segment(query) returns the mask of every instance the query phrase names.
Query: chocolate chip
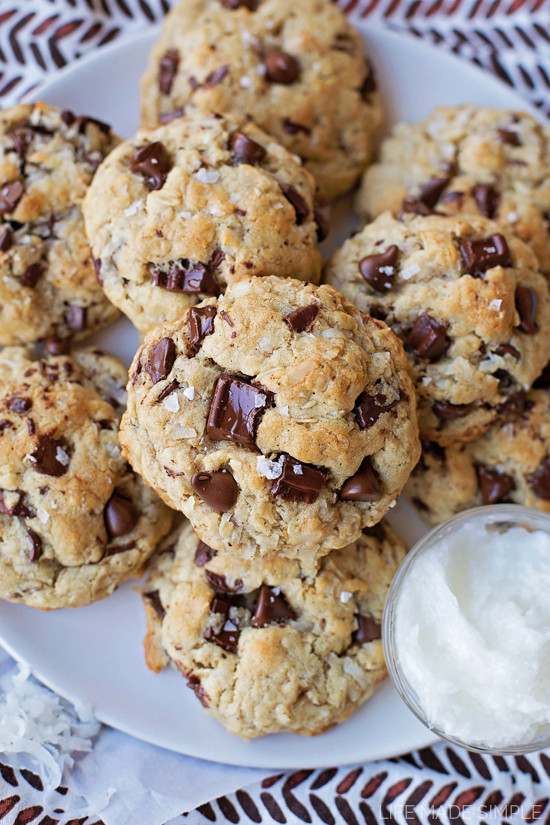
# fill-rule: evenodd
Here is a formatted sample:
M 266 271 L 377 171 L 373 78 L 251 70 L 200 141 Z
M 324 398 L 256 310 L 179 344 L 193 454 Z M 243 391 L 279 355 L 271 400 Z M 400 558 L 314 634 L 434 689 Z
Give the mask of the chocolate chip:
M 378 501 L 382 495 L 379 481 L 368 457 L 363 460 L 357 473 L 345 482 L 340 491 L 340 499 L 348 501 L 356 501 L 369 502 Z
M 185 112 L 184 108 L 178 108 L 168 112 L 160 114 L 159 122 L 163 125 L 169 123 L 174 120 L 178 118 L 183 116 Z
M 380 305 L 376 304 L 371 304 L 368 310 L 370 317 L 378 320 L 385 321 L 388 316 L 388 310 Z
M 499 137 L 502 142 L 512 146 L 518 147 L 522 145 L 522 142 L 517 133 L 511 130 L 507 129 L 498 129 L 497 133 Z
M 3 214 L 13 212 L 22 197 L 24 193 L 24 185 L 18 180 L 13 180 L 0 187 L 0 214 Z
M 216 551 L 201 540 L 198 544 L 195 554 L 194 558 L 194 562 L 197 566 L 202 567 L 210 561 L 216 555 Z
M 16 128 L 8 132 L 8 136 L 13 142 L 16 151 L 20 158 L 20 159 L 24 160 L 28 149 L 32 141 L 34 134 L 31 128 L 19 127 L 21 128 Z
M 5 227 L 0 236 L 0 251 L 5 252 L 9 251 L 13 245 L 14 238 L 13 233 L 10 227 Z
M 42 554 L 43 543 L 41 537 L 37 533 L 30 529 L 28 529 L 27 532 L 31 545 L 28 552 L 28 558 L 30 562 L 35 562 L 39 560 Z
M 397 403 L 397 400 L 387 404 L 387 400 L 385 395 L 381 393 L 372 396 L 365 392 L 357 398 L 353 411 L 356 421 L 360 429 L 364 430 L 374 425 L 382 413 L 391 411 Z
M 461 209 L 463 204 L 464 198 L 465 196 L 463 192 L 455 191 L 452 191 L 445 193 L 441 199 L 441 204 L 443 205 L 455 203 L 457 208 L 457 209 Z
M 33 435 L 36 433 L 37 429 L 36 425 L 32 418 L 27 416 L 26 420 L 27 428 L 29 435 Z
M 282 185 L 281 188 L 284 195 L 294 208 L 296 217 L 296 224 L 300 225 L 309 217 L 309 208 L 305 200 L 293 186 L 289 185 Z
M 264 58 L 264 63 L 268 80 L 275 83 L 286 84 L 291 84 L 298 79 L 300 71 L 300 67 L 295 58 L 280 49 L 276 48 L 268 52 Z
M 196 263 L 186 259 L 181 259 L 172 264 L 170 269 L 167 273 L 157 267 L 152 268 L 151 272 L 155 286 L 171 291 L 192 294 L 218 295 L 221 291 L 216 277 L 209 264 Z
M 191 485 L 194 491 L 201 497 L 204 502 L 217 512 L 222 513 L 229 511 L 233 506 L 237 499 L 239 490 L 236 482 L 233 476 L 228 471 L 215 471 L 213 472 L 199 472 L 194 474 L 191 479 Z
M 201 344 L 204 338 L 214 332 L 214 320 L 217 311 L 215 306 L 207 306 L 203 307 L 194 307 L 189 310 L 187 317 L 189 344 L 188 357 L 194 357 L 200 349 Z
M 434 177 L 420 187 L 420 195 L 419 200 L 425 205 L 430 208 L 433 208 L 436 204 L 450 180 L 450 176 L 444 177 Z
M 171 162 L 165 146 L 159 140 L 145 145 L 138 149 L 130 159 L 130 168 L 135 172 L 143 176 L 147 187 L 150 191 L 161 189 L 165 182 L 171 167 Z
M 208 75 L 203 84 L 201 84 L 203 88 L 212 88 L 219 84 L 225 77 L 229 73 L 230 69 L 229 65 L 225 65 L 213 71 Z
M 87 327 L 87 314 L 88 308 L 76 305 L 69 304 L 66 313 L 66 321 L 68 329 L 72 332 L 83 332 Z
M 232 134 L 229 143 L 229 148 L 237 162 L 252 165 L 262 162 L 267 154 L 265 148 L 239 131 Z
M 70 457 L 63 445 L 61 441 L 48 436 L 40 436 L 37 445 L 30 456 L 30 460 L 35 471 L 41 474 L 49 475 L 57 477 L 64 475 L 68 470 L 70 462 Z
M 260 419 L 264 411 L 273 404 L 273 394 L 262 388 L 256 387 L 224 372 L 217 380 L 207 422 L 207 433 L 212 440 L 228 440 L 246 447 L 255 446 L 256 434 Z
M 495 217 L 499 206 L 500 196 L 499 192 L 492 185 L 477 183 L 473 189 L 472 193 L 478 207 L 480 214 L 491 219 Z
M 104 553 L 103 558 L 104 559 L 135 548 L 136 544 L 136 540 L 122 544 L 110 545 L 106 548 Z
M 105 524 L 110 537 L 114 538 L 131 532 L 138 522 L 139 516 L 138 510 L 131 501 L 115 492 L 108 501 L 104 511 Z
M 257 0 L 220 0 L 221 4 L 226 8 L 231 10 L 235 10 L 242 7 L 246 8 L 252 11 L 255 11 L 257 7 Z
M 284 597 L 277 589 L 262 584 L 251 623 L 253 627 L 263 627 L 269 624 L 274 623 L 285 622 L 289 620 L 296 619 L 297 615 L 293 609 L 289 606 Z
M 522 416 L 533 408 L 534 404 L 533 402 L 527 399 L 526 390 L 520 390 L 512 395 L 508 400 L 498 406 L 498 411 L 501 416 L 510 417 L 515 417 Z
M 163 55 L 159 63 L 158 85 L 160 93 L 166 96 L 170 94 L 175 76 L 177 72 L 180 60 L 180 55 L 178 49 L 169 49 Z
M 468 272 L 473 275 L 481 275 L 491 268 L 497 266 L 508 267 L 512 265 L 510 253 L 506 240 L 501 234 L 497 234 L 475 241 L 459 241 L 458 246 Z
M 18 490 L 12 491 L 4 490 L 0 490 L 0 514 L 17 517 L 28 518 L 32 516 L 32 511 L 25 505 L 25 492 Z
M 319 306 L 316 304 L 312 304 L 299 307 L 288 314 L 283 318 L 284 322 L 289 326 L 292 331 L 297 332 L 310 331 L 319 312 Z
M 359 269 L 361 274 L 365 280 L 375 291 L 383 293 L 392 288 L 399 252 L 397 245 L 391 245 L 385 252 L 366 256 L 359 261 Z
M 239 629 L 229 619 L 229 612 L 231 605 L 230 601 L 217 595 L 215 595 L 211 603 L 210 608 L 211 613 L 217 614 L 221 614 L 223 621 L 223 625 L 219 631 L 215 631 L 212 626 L 207 629 L 204 635 L 205 640 L 214 642 L 223 648 L 235 653 L 237 649 L 239 634 Z
M 541 463 L 531 478 L 530 485 L 534 493 L 540 498 L 546 500 L 550 500 L 550 456 L 546 456 Z
M 32 401 L 30 398 L 22 397 L 15 395 L 8 399 L 7 406 L 9 410 L 16 413 L 21 414 L 31 409 L 32 405 Z
M 330 218 L 331 208 L 329 203 L 323 201 L 317 203 L 314 208 L 314 218 L 317 228 L 317 239 L 320 244 L 328 235 L 330 230 Z
M 542 389 L 550 389 L 550 362 L 545 367 L 540 375 L 533 384 L 533 388 Z M 1 422 L 0 423 L 0 429 L 1 427 Z
M 229 585 L 224 574 L 217 574 L 209 570 L 205 570 L 204 573 L 205 577 L 213 588 L 217 591 L 229 594 L 234 594 L 243 587 L 243 583 L 241 579 L 235 579 L 233 586 Z
M 12 422 L 6 419 L 2 419 L 1 421 L 0 419 L 0 436 L 2 436 L 4 432 L 8 429 L 13 429 L 13 425 L 14 426 Z
M 203 707 L 209 707 L 211 702 L 210 698 L 205 690 L 202 685 L 199 678 L 193 674 L 187 678 L 187 686 L 194 692 L 196 696 L 199 700 Z
M 295 135 L 301 133 L 307 135 L 311 135 L 311 129 L 299 123 L 293 122 L 289 117 L 283 117 L 282 124 L 284 132 L 291 135 Z
M 111 133 L 111 128 L 109 124 L 96 118 L 82 115 L 77 118 L 78 124 L 78 130 L 81 135 L 85 135 L 89 126 L 93 126 L 104 134 L 109 136 Z
M 45 339 L 44 346 L 47 353 L 53 356 L 65 355 L 69 353 L 71 349 L 71 338 L 60 339 L 54 336 L 52 336 Z
M 503 356 L 508 354 L 515 358 L 516 360 L 520 360 L 521 356 L 520 352 L 511 344 L 500 344 L 494 351 L 496 355 Z
M 146 591 L 143 595 L 150 603 L 157 615 L 161 621 L 164 617 L 166 612 L 162 604 L 160 597 L 159 590 L 147 592 Z
M 435 401 L 432 408 L 435 414 L 444 421 L 453 420 L 463 417 L 472 409 L 473 404 L 462 404 L 458 405 L 445 401 Z
M 483 503 L 486 505 L 494 504 L 502 500 L 509 492 L 515 488 L 515 482 L 510 476 L 480 464 L 477 464 L 476 469 L 478 483 Z
M 154 384 L 166 378 L 171 371 L 176 358 L 176 348 L 174 342 L 171 338 L 164 337 L 156 344 L 151 349 L 148 361 L 145 367 Z
M 362 614 L 356 614 L 356 616 L 358 627 L 353 636 L 353 642 L 359 644 L 365 644 L 381 638 L 381 626 L 370 616 Z
M 515 303 L 516 309 L 520 317 L 520 322 L 519 329 L 526 334 L 531 335 L 535 334 L 539 328 L 535 320 L 536 316 L 537 302 L 537 293 L 531 288 L 521 286 L 517 286 L 515 294 Z
M 371 94 L 377 91 L 377 84 L 375 72 L 371 66 L 368 66 L 369 72 L 365 78 L 359 90 L 362 97 L 365 98 Z
M 17 276 L 22 285 L 28 288 L 34 288 L 43 274 L 45 268 L 39 263 L 35 263 L 30 265 L 29 265 L 23 274 L 19 276 Z
M 316 500 L 327 477 L 327 473 L 319 468 L 300 462 L 283 452 L 283 462 L 282 473 L 274 482 L 271 488 L 271 495 L 278 496 L 290 501 L 297 502 L 311 503 Z
M 402 202 L 401 209 L 403 213 L 411 213 L 425 216 L 433 215 L 433 210 L 421 201 L 410 197 L 405 197 Z
M 382 523 L 378 523 L 369 527 L 363 528 L 362 533 L 366 535 L 375 538 L 379 542 L 383 542 L 387 538 L 387 534 L 385 529 Z
M 436 361 L 443 357 L 447 352 L 451 344 L 451 341 L 445 332 L 446 326 L 438 322 L 426 313 L 422 313 L 417 319 L 408 337 L 407 342 L 409 347 L 418 358 L 428 361 Z

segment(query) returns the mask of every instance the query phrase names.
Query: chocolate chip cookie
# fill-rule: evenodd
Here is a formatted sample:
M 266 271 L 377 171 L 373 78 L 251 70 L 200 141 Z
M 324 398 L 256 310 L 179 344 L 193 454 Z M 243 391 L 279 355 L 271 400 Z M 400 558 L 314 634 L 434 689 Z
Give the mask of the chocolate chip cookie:
M 201 539 L 216 549 L 243 558 L 281 553 L 312 564 L 318 556 L 356 539 L 363 527 L 377 523 L 394 503 L 419 456 L 414 394 L 401 343 L 385 324 L 361 314 L 335 290 L 289 279 L 249 278 L 231 285 L 225 295 L 190 309 L 186 316 L 149 332 L 130 369 L 129 400 L 120 435 L 123 452 L 137 472 L 171 506 L 186 513 Z
M 493 221 L 475 216 L 456 217 L 418 216 L 407 221 L 396 219 L 387 212 L 346 242 L 327 264 L 326 279 L 362 310 L 385 320 L 404 343 L 416 386 L 421 437 L 445 446 L 456 440 L 471 441 L 483 433 L 496 418 L 499 407 L 522 388 L 529 388 L 550 357 L 550 301 L 548 285 L 532 252 L 522 241 Z
M 546 276 L 550 275 L 550 130 L 541 126 L 528 114 L 518 111 L 505 111 L 466 105 L 458 107 L 439 107 L 427 118 L 419 123 L 398 125 L 381 147 L 380 161 L 366 172 L 357 202 L 359 212 L 368 220 L 389 209 L 395 214 L 474 214 L 498 220 L 532 247 Z
M 244 118 L 199 115 L 179 119 L 153 132 L 144 131 L 119 146 L 100 167 L 84 203 L 86 225 L 105 292 L 143 333 L 159 323 L 179 317 L 203 298 L 222 293 L 228 284 L 247 275 L 290 275 L 318 283 L 322 259 L 317 249 L 313 207 L 314 179 L 288 151 Z
M 33 343 L 44 338 L 81 338 L 115 319 L 118 313 L 108 301 L 97 282 L 81 211 L 81 202 L 99 163 L 118 141 L 108 125 L 89 117 L 77 117 L 72 112 L 37 103 L 20 105 L 0 111 L 0 344 Z
M 526 393 L 522 391 L 505 404 L 498 422 L 482 438 L 468 444 L 454 444 L 444 449 L 430 442 L 424 442 L 421 460 L 405 489 L 407 495 L 419 510 L 420 514 L 429 524 L 434 525 L 461 511 L 475 506 L 509 502 L 525 505 L 550 512 L 550 373 L 536 382 L 536 387 L 544 385 L 545 389 L 536 388 Z
M 76 351 L 70 358 L 63 356 L 33 360 L 25 348 L 11 347 L 0 350 L 0 597 L 44 609 L 81 606 L 109 595 L 122 580 L 139 573 L 155 546 L 170 529 L 171 515 L 154 493 L 135 476 L 122 457 L 117 441 L 118 422 L 125 402 L 126 369 L 119 362 L 97 350 Z
M 276 556 L 268 560 L 248 562 L 219 554 L 198 539 L 188 524 L 166 542 L 153 563 L 143 594 L 148 629 L 145 646 L 147 664 L 155 672 L 170 663 L 179 669 L 202 704 L 232 732 L 247 738 L 283 731 L 312 735 L 320 733 L 349 717 L 369 697 L 386 674 L 379 629 L 385 597 L 395 571 L 406 554 L 405 545 L 388 524 L 381 523 L 361 534 L 357 541 L 324 557 L 316 574 L 304 570 L 299 561 Z
M 251 116 L 261 128 L 275 137 L 289 150 L 303 158 L 306 166 L 315 176 L 320 198 L 332 199 L 351 188 L 371 158 L 381 115 L 381 104 L 373 73 L 365 58 L 360 37 L 335 5 L 321 0 L 196 0 L 180 2 L 166 17 L 161 38 L 152 50 L 148 68 L 142 80 L 142 116 L 144 125 L 151 127 L 192 109 L 221 112 L 231 111 Z

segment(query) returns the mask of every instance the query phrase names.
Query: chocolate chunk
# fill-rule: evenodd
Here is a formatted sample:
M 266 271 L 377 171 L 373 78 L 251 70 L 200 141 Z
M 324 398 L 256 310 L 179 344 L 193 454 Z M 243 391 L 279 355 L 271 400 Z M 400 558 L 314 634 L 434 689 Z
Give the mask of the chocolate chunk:
M 154 385 L 167 377 L 171 371 L 176 358 L 176 348 L 174 342 L 171 338 L 164 337 L 156 344 L 151 349 L 148 361 L 145 367 L 153 382 Z
M 203 88 L 212 88 L 219 84 L 225 77 L 229 73 L 230 69 L 229 65 L 224 65 L 209 73 L 203 84 L 201 84 Z
M 70 110 L 64 110 L 61 114 L 61 119 L 67 126 L 71 126 L 77 119 L 75 114 Z
M 396 266 L 399 254 L 399 248 L 395 245 L 391 245 L 385 252 L 366 256 L 359 261 L 359 269 L 366 282 L 376 291 L 381 293 L 386 292 L 393 287 L 393 280 L 396 270 Z
M 445 193 L 441 199 L 441 204 L 444 205 L 451 204 L 455 204 L 457 209 L 460 210 L 462 207 L 465 196 L 463 192 L 455 191 L 451 191 L 446 193 Z
M 171 167 L 171 162 L 165 146 L 159 140 L 145 145 L 138 149 L 129 161 L 131 170 L 143 176 L 147 187 L 150 191 L 161 189 L 165 182 Z
M 219 295 L 220 288 L 216 277 L 209 264 L 196 263 L 186 259 L 181 259 L 172 264 L 171 269 L 167 272 L 162 271 L 159 267 L 154 267 L 151 272 L 155 286 L 171 291 L 192 294 Z
M 239 131 L 232 134 L 229 143 L 229 148 L 237 162 L 252 165 L 262 162 L 267 154 L 265 148 Z
M 68 329 L 72 332 L 83 332 L 87 327 L 87 307 L 78 306 L 78 305 L 69 304 L 66 313 L 66 321 Z
M 441 419 L 445 421 L 454 420 L 465 416 L 472 408 L 473 404 L 462 404 L 458 405 L 445 401 L 435 401 L 432 408 L 435 414 Z
M 246 8 L 252 11 L 256 10 L 257 4 L 257 0 L 220 0 L 221 4 L 226 8 L 231 10 L 235 10 L 242 7 Z
M 372 93 L 376 92 L 378 87 L 375 73 L 373 68 L 368 63 L 366 60 L 369 72 L 365 78 L 359 90 L 362 97 L 364 98 L 368 97 Z
M 229 585 L 224 575 L 215 573 L 209 570 L 205 570 L 204 573 L 205 577 L 214 589 L 219 592 L 230 594 L 234 594 L 243 587 L 243 583 L 241 579 L 236 579 L 233 586 Z
M 292 331 L 297 332 L 310 331 L 319 312 L 319 306 L 316 304 L 311 304 L 309 305 L 299 307 L 285 316 L 283 320 L 289 326 Z
M 69 353 L 71 349 L 71 342 L 70 338 L 60 339 L 54 336 L 52 336 L 45 339 L 44 346 L 47 353 L 53 356 L 65 355 Z
M 264 63 L 266 71 L 266 76 L 269 81 L 282 84 L 291 84 L 298 79 L 300 71 L 300 67 L 295 58 L 278 48 L 274 48 L 265 55 L 264 59 Z
M 96 258 L 91 254 L 91 260 L 94 267 L 95 275 L 99 285 L 103 286 L 104 283 L 100 273 L 101 273 L 102 262 L 101 259 Z
M 520 390 L 515 393 L 505 402 L 499 405 L 498 411 L 501 416 L 510 417 L 515 417 L 522 416 L 533 408 L 534 404 L 533 402 L 527 399 L 526 390 Z
M 27 532 L 31 545 L 28 552 L 28 557 L 30 562 L 34 562 L 38 561 L 42 554 L 43 543 L 41 537 L 37 533 L 30 529 L 28 529 Z
M 0 187 L 0 214 L 3 214 L 13 212 L 23 195 L 24 191 L 24 185 L 18 180 L 13 180 Z
M 188 357 L 194 357 L 198 352 L 204 338 L 214 332 L 214 320 L 217 311 L 215 306 L 206 306 L 204 307 L 194 307 L 190 309 L 187 316 L 187 320 L 189 340 L 189 346 Z
M 478 480 L 478 484 L 483 503 L 486 505 L 494 504 L 502 500 L 509 492 L 515 488 L 515 483 L 512 477 L 478 463 L 476 470 Z
M 161 622 L 164 617 L 166 612 L 162 604 L 160 597 L 159 590 L 154 591 L 146 592 L 142 595 L 148 600 L 155 611 Z
M 389 314 L 387 309 L 378 304 L 371 304 L 369 307 L 369 313 L 370 317 L 378 320 L 385 321 Z
M 29 435 L 33 435 L 36 433 L 37 429 L 36 425 L 34 421 L 31 417 L 27 417 L 26 420 L 27 428 Z
M 0 514 L 17 517 L 28 518 L 32 516 L 32 511 L 25 505 L 25 492 L 18 490 L 13 491 L 5 490 L 0 490 Z
M 32 405 L 32 401 L 30 398 L 22 397 L 15 395 L 7 400 L 7 406 L 9 410 L 16 413 L 21 414 L 31 409 Z
M 179 385 L 178 381 L 174 380 L 168 384 L 160 393 L 154 403 L 158 404 L 165 400 L 166 398 L 174 392 L 179 389 L 180 385 Z
M 515 294 L 515 303 L 516 309 L 520 317 L 520 322 L 519 329 L 526 334 L 531 335 L 536 333 L 539 328 L 535 320 L 536 316 L 537 302 L 537 294 L 532 288 L 521 286 L 517 286 Z
M 271 488 L 271 495 L 278 496 L 290 501 L 297 502 L 311 503 L 316 500 L 327 477 L 327 473 L 319 468 L 301 462 L 283 452 L 284 461 L 281 475 L 275 480 Z
M 9 251 L 13 245 L 14 238 L 13 236 L 13 232 L 9 226 L 4 228 L 4 229 L 0 235 L 0 251 L 5 252 Z
M 307 135 L 311 135 L 311 129 L 308 127 L 299 123 L 294 122 L 289 117 L 284 117 L 282 120 L 282 124 L 284 132 L 291 135 L 295 135 L 301 133 Z
M 420 202 L 432 209 L 436 204 L 450 180 L 450 176 L 444 177 L 435 177 L 420 187 Z
M 108 501 L 104 511 L 105 524 L 110 537 L 114 538 L 131 532 L 138 522 L 139 516 L 138 510 L 131 501 L 115 492 Z
M 201 540 L 198 544 L 195 554 L 194 558 L 194 562 L 197 566 L 202 567 L 210 561 L 216 555 L 216 551 Z
M 180 60 L 180 55 L 178 49 L 169 49 L 163 55 L 159 63 L 158 85 L 160 93 L 166 96 L 170 94 L 175 76 L 177 72 Z
M 8 429 L 13 429 L 13 423 L 10 421 L 6 419 L 2 419 L 1 421 L 0 419 L 0 436 L 2 436 L 4 432 Z
M 422 313 L 417 319 L 408 337 L 407 342 L 409 347 L 418 358 L 428 361 L 436 361 L 443 357 L 447 352 L 451 344 L 451 340 L 447 335 L 445 331 L 447 327 L 438 322 L 426 313 Z
M 199 700 L 203 707 L 210 707 L 210 698 L 205 690 L 202 685 L 199 678 L 193 674 L 187 678 L 187 686 L 194 692 L 196 696 Z
M 550 363 L 545 366 L 545 367 L 540 375 L 533 384 L 533 388 L 542 389 L 550 389 Z M 0 422 L 0 432 L 1 430 L 1 426 L 2 422 Z
M 211 603 L 210 608 L 211 613 L 220 614 L 223 618 L 223 625 L 219 631 L 215 631 L 214 627 L 208 627 L 203 637 L 207 640 L 214 642 L 223 648 L 235 653 L 237 649 L 239 634 L 239 629 L 229 618 L 229 612 L 231 605 L 230 601 L 217 595 L 215 595 Z
M 38 473 L 58 477 L 64 475 L 68 470 L 70 462 L 70 457 L 63 445 L 61 441 L 48 436 L 39 436 L 37 445 L 31 454 L 30 459 L 34 470 Z
M 522 145 L 522 142 L 517 132 L 507 129 L 498 129 L 497 133 L 499 137 L 502 142 L 515 147 L 518 147 Z
M 490 219 L 494 218 L 497 213 L 500 199 L 500 194 L 492 185 L 477 183 L 473 189 L 472 193 L 478 207 L 480 214 Z
M 269 624 L 277 622 L 285 622 L 289 620 L 296 619 L 297 615 L 293 609 L 289 606 L 284 597 L 276 588 L 272 588 L 266 585 L 262 585 L 251 623 L 253 627 L 263 627 Z
M 382 413 L 391 411 L 397 403 L 397 400 L 387 404 L 387 400 L 385 395 L 381 393 L 372 396 L 365 392 L 357 398 L 353 411 L 358 426 L 363 430 L 368 428 L 374 425 Z
M 103 558 L 107 558 L 129 550 L 134 549 L 136 545 L 136 541 L 135 540 L 122 544 L 110 545 L 106 548 L 104 553 Z
M 260 419 L 265 409 L 273 405 L 273 394 L 263 388 L 261 389 L 236 378 L 230 374 L 224 373 L 218 378 L 210 408 L 207 424 L 207 433 L 212 440 L 229 440 L 246 447 L 255 446 L 256 434 Z
M 35 263 L 30 265 L 29 265 L 23 274 L 19 276 L 17 276 L 22 285 L 28 288 L 34 288 L 43 274 L 45 268 L 39 263 Z
M 496 355 L 503 356 L 508 354 L 515 358 L 516 360 L 520 360 L 521 356 L 520 352 L 511 344 L 500 344 L 494 351 Z
M 534 493 L 540 498 L 546 500 L 550 500 L 550 456 L 546 456 L 541 463 L 531 478 L 530 485 Z
M 433 210 L 421 201 L 410 197 L 405 197 L 402 202 L 401 209 L 403 213 L 411 213 L 425 216 L 433 215 Z
M 236 481 L 229 471 L 215 471 L 213 472 L 199 472 L 194 474 L 191 479 L 191 485 L 193 489 L 202 499 L 207 505 L 217 512 L 222 513 L 229 511 L 233 506 L 237 499 L 239 490 Z
M 282 185 L 281 188 L 284 195 L 294 208 L 296 217 L 296 224 L 300 225 L 309 217 L 309 208 L 305 200 L 293 186 L 289 185 Z
M 382 542 L 387 538 L 387 534 L 385 529 L 381 522 L 378 523 L 369 527 L 363 528 L 362 533 L 368 536 L 374 537 L 377 541 Z
M 183 108 L 178 108 L 168 112 L 160 114 L 159 122 L 164 125 L 184 115 L 185 111 Z
M 93 126 L 107 136 L 111 134 L 111 128 L 109 124 L 96 118 L 82 115 L 77 118 L 78 124 L 78 130 L 81 135 L 86 134 L 88 127 Z
M 8 136 L 13 142 L 16 152 L 21 160 L 25 159 L 28 149 L 33 139 L 34 135 L 32 128 L 26 128 L 24 127 L 16 128 L 8 132 Z
M 330 230 L 330 218 L 331 208 L 329 203 L 323 201 L 317 203 L 314 208 L 314 218 L 317 228 L 317 239 L 320 244 L 328 235 Z
M 481 275 L 491 268 L 497 266 L 508 267 L 512 265 L 509 248 L 505 239 L 501 234 L 497 234 L 475 241 L 459 241 L 458 246 L 468 272 L 473 275 Z
M 365 644 L 381 638 L 381 626 L 370 616 L 362 614 L 356 614 L 356 616 L 358 627 L 353 636 L 353 642 L 359 644 Z
M 356 501 L 369 502 L 378 501 L 382 495 L 380 484 L 375 472 L 368 457 L 363 460 L 357 473 L 346 481 L 343 485 L 340 491 L 340 499 L 347 501 Z

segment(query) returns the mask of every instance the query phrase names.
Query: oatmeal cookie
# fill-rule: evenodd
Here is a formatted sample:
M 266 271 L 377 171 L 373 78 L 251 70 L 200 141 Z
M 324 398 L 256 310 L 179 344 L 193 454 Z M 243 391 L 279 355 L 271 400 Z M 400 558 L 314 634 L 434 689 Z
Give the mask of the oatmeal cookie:
M 143 594 L 148 630 L 145 642 L 146 662 L 155 672 L 170 663 L 180 670 L 202 704 L 232 732 L 247 738 L 283 731 L 312 735 L 320 733 L 349 717 L 369 697 L 386 674 L 380 632 L 384 600 L 394 574 L 406 553 L 405 545 L 388 524 L 381 523 L 361 534 L 357 541 L 324 557 L 315 575 L 303 570 L 299 561 L 277 556 L 267 560 L 247 562 L 219 554 L 198 539 L 188 524 L 156 556 Z
M 529 115 L 520 111 L 505 111 L 466 105 L 458 107 L 437 107 L 427 119 L 418 123 L 397 125 L 390 137 L 383 142 L 379 162 L 366 171 L 357 202 L 358 210 L 367 220 L 388 210 L 396 214 L 430 214 L 434 212 L 449 215 L 474 214 L 497 220 L 532 247 L 545 274 L 550 276 L 550 129 L 543 127 Z
M 228 284 L 246 275 L 290 275 L 318 283 L 322 261 L 316 245 L 316 226 L 313 213 L 314 180 L 297 159 L 245 118 L 201 115 L 179 119 L 151 133 L 144 131 L 119 146 L 100 167 L 84 203 L 86 225 L 106 294 L 143 333 L 163 321 L 175 319 L 203 298 L 223 292 Z
M 81 211 L 82 200 L 98 165 L 118 141 L 107 125 L 90 117 L 77 117 L 69 111 L 38 103 L 20 105 L 0 111 L 0 344 L 33 343 L 44 338 L 81 338 L 116 319 L 118 312 L 109 302 L 97 282 Z
M 117 430 L 125 399 L 126 370 L 121 363 L 97 350 L 76 351 L 70 358 L 63 356 L 33 360 L 25 348 L 11 347 L 0 350 L 0 597 L 44 609 L 81 606 L 109 595 L 121 581 L 140 572 L 156 544 L 170 529 L 171 515 L 159 499 L 135 476 L 122 457 L 117 441 Z
M 133 466 L 170 506 L 184 512 L 201 538 L 213 548 L 244 558 L 282 553 L 306 563 L 357 538 L 362 528 L 377 523 L 394 503 L 419 456 L 414 391 L 406 369 L 406 359 L 400 342 L 385 324 L 362 315 L 335 290 L 288 279 L 269 277 L 245 279 L 230 286 L 223 297 L 207 300 L 180 319 L 149 332 L 130 369 L 129 400 L 120 435 L 123 452 Z
M 519 390 L 529 388 L 550 357 L 550 302 L 548 286 L 529 247 L 495 222 L 474 216 L 456 217 L 420 216 L 404 222 L 385 213 L 344 244 L 327 265 L 325 278 L 360 309 L 386 321 L 405 344 L 416 387 L 421 438 L 445 445 L 457 440 L 470 441 L 482 434 L 496 419 L 498 407 Z
M 142 124 L 150 127 L 192 109 L 222 112 L 230 111 L 248 115 L 292 152 L 302 157 L 306 166 L 315 176 L 320 198 L 332 199 L 351 188 L 371 158 L 381 117 L 381 102 L 372 70 L 365 58 L 360 37 L 337 7 L 323 0 L 196 0 L 177 4 L 165 19 L 161 38 L 152 50 L 148 68 L 142 80 Z

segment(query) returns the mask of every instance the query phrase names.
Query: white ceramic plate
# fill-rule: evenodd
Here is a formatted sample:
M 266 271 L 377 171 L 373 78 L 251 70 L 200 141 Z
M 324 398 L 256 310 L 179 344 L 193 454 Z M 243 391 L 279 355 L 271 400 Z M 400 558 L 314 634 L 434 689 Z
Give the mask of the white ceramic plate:
M 331 764 L 349 764 L 388 757 L 427 745 L 434 737 L 410 714 L 391 685 L 386 683 L 371 700 L 348 721 L 322 736 L 311 738 L 282 734 L 244 743 L 205 714 L 177 671 L 168 669 L 157 676 L 146 669 L 142 649 L 145 621 L 140 599 L 128 582 L 109 599 L 82 609 L 42 613 L 20 605 L 0 603 L 0 640 L 14 657 L 29 664 L 38 678 L 67 698 L 91 703 L 99 720 L 142 739 L 188 755 L 235 765 L 270 768 L 319 767 Z M 527 108 L 511 90 L 473 67 L 432 48 L 385 31 L 370 31 L 364 22 L 360 27 L 375 66 L 387 107 L 389 125 L 398 120 L 417 120 L 428 114 L 434 105 L 468 102 L 505 108 Z M 157 32 L 151 31 L 140 37 L 107 48 L 62 72 L 40 91 L 40 97 L 52 103 L 111 122 L 119 135 L 130 136 L 138 125 L 138 80 Z M 93 340 L 129 364 L 137 345 L 139 337 L 128 321 L 120 321 Z M 411 546 L 425 531 L 412 509 L 402 501 L 392 515 L 392 520 Z M 352 222 L 348 203 L 337 208 L 338 220 L 326 244 L 331 248 L 348 236 Z

